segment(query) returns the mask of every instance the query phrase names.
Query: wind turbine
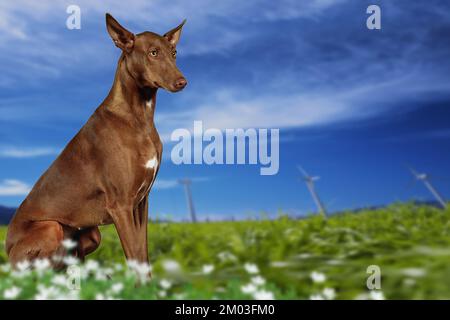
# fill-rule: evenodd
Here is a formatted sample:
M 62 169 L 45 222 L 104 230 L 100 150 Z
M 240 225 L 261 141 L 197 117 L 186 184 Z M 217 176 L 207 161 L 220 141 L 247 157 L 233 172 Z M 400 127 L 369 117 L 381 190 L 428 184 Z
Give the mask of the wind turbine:
M 320 214 L 324 217 L 326 217 L 326 212 L 325 208 L 317 194 L 315 189 L 314 186 L 314 182 L 320 179 L 320 177 L 318 176 L 311 176 L 300 166 L 298 166 L 299 171 L 302 173 L 303 177 L 304 180 L 318 209 Z
M 444 209 L 446 209 L 447 205 L 442 197 L 432 185 L 429 179 L 429 176 L 425 173 L 419 173 L 416 171 L 411 167 L 409 167 L 409 169 L 416 180 L 421 181 L 423 182 L 425 186 Z
M 191 217 L 191 221 L 195 223 L 196 222 L 197 222 L 195 210 L 192 197 L 191 189 L 190 187 L 192 183 L 192 180 L 190 179 L 180 179 L 178 182 L 184 186 L 186 199 L 189 211 Z

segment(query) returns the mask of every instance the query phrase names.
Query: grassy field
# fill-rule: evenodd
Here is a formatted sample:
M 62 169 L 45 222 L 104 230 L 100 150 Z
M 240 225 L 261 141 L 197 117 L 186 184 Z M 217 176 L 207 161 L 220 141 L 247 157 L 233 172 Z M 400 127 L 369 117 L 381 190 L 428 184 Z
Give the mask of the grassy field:
M 183 223 L 149 224 L 149 247 L 154 279 L 136 288 L 134 284 L 139 271 L 146 272 L 145 266 L 131 266 L 138 272 L 127 271 L 122 251 L 113 227 L 104 227 L 102 244 L 98 251 L 91 255 L 82 270 L 81 291 L 65 290 L 63 272 L 55 273 L 47 269 L 44 261 L 33 270 L 12 271 L 4 264 L 0 271 L 0 298 L 63 298 L 188 299 L 362 299 L 450 299 L 450 212 L 428 207 L 409 204 L 398 204 L 382 209 L 335 215 L 326 220 L 316 215 L 297 221 L 281 215 L 278 219 L 271 221 L 216 222 L 195 224 Z M 375 264 L 381 268 L 381 290 L 372 291 L 367 289 L 366 283 L 368 276 L 367 267 Z M 6 262 L 3 244 L 6 228 L 0 228 L 0 263 Z M 71 264 L 77 261 L 67 261 Z

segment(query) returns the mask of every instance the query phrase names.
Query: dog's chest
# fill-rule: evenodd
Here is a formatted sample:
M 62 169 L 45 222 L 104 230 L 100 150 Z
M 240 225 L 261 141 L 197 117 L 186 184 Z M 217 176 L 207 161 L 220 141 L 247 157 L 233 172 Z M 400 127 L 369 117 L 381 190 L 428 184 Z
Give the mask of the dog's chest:
M 139 202 L 144 196 L 148 194 L 156 178 L 157 173 L 160 165 L 161 154 L 162 150 L 159 138 L 153 136 L 144 140 L 142 145 L 139 146 L 139 155 L 138 160 L 135 164 L 136 166 L 135 170 L 137 183 L 136 196 Z

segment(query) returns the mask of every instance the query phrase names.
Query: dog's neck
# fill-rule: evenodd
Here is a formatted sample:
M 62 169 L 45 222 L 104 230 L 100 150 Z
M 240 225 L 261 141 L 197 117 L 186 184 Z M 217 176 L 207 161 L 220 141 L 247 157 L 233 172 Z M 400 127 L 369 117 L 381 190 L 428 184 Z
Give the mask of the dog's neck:
M 125 58 L 123 54 L 119 60 L 113 85 L 107 97 L 103 103 L 108 110 L 118 115 L 127 119 L 144 121 L 148 122 L 150 120 L 153 124 L 153 120 L 156 103 L 156 98 L 157 88 L 140 88 L 135 80 L 127 68 Z

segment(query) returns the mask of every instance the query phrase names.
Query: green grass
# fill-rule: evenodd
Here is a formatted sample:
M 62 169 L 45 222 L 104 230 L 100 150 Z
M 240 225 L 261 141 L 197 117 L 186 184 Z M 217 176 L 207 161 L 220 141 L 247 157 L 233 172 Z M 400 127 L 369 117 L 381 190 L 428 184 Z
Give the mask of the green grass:
M 254 294 L 245 293 L 242 287 L 248 284 L 255 275 L 248 273 L 243 266 L 247 263 L 258 265 L 259 276 L 265 279 L 265 283 L 258 286 L 258 292 L 270 292 L 278 299 L 307 299 L 322 292 L 326 288 L 334 289 L 336 299 L 351 299 L 367 297 L 366 281 L 369 275 L 366 271 L 369 265 L 378 265 L 381 269 L 381 290 L 387 299 L 450 299 L 450 212 L 430 207 L 407 204 L 398 204 L 382 209 L 336 215 L 324 220 L 317 215 L 300 220 L 293 220 L 281 215 L 278 219 L 270 221 L 217 222 L 192 224 L 188 223 L 149 224 L 149 249 L 154 278 L 150 283 L 135 288 L 133 275 L 124 271 L 116 271 L 111 280 L 95 279 L 95 275 L 86 276 L 81 283 L 80 298 L 93 298 L 99 293 L 107 295 L 110 285 L 119 282 L 124 283 L 124 289 L 114 297 L 132 299 L 178 298 L 201 299 L 242 299 L 255 297 Z M 107 266 L 124 263 L 124 258 L 114 227 L 102 227 L 102 243 L 99 249 L 89 257 Z M 30 282 L 18 298 L 33 298 L 37 292 L 38 283 L 50 284 L 54 273 L 48 272 L 45 276 L 27 275 Z M 12 286 L 23 287 L 23 279 L 18 280 L 8 271 L 0 272 L 0 299 L 3 291 Z M 3 244 L 6 228 L 0 228 L 0 263 L 6 262 Z M 314 282 L 311 278 L 311 272 L 318 272 L 327 276 L 324 282 Z M 169 261 L 178 263 L 180 271 L 173 273 L 163 266 Z M 214 270 L 206 275 L 203 271 L 204 265 L 213 266 Z M 171 288 L 166 285 L 162 279 L 168 279 Z

